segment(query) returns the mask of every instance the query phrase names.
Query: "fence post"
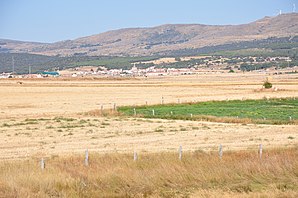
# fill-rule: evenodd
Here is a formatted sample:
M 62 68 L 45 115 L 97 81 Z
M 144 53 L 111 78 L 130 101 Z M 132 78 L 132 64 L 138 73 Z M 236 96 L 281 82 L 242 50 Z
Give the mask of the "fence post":
M 190 115 L 191 119 L 193 116 L 192 112 Z
M 148 105 L 148 101 L 145 101 L 146 107 Z
M 134 151 L 134 156 L 133 157 L 134 161 L 137 161 L 138 160 L 138 156 L 136 151 Z
M 164 104 L 164 97 L 162 95 L 161 104 Z
M 223 153 L 223 149 L 221 143 L 219 146 L 219 153 L 220 161 L 222 159 Z
M 182 146 L 180 144 L 178 152 L 179 154 L 179 160 L 182 160 Z
M 115 102 L 114 105 L 114 107 L 113 108 L 115 112 L 117 111 L 117 107 Z
M 259 147 L 259 156 L 261 160 L 262 158 L 262 144 L 260 144 Z
M 89 164 L 89 156 L 88 149 L 86 149 L 85 154 L 85 166 L 88 166 Z
M 171 110 L 170 114 L 173 115 L 173 112 Z
M 45 168 L 45 162 L 44 158 L 42 158 L 40 163 L 41 167 L 41 170 L 44 170 Z
M 290 116 L 289 115 L 289 120 L 292 121 L 292 117 Z
M 155 112 L 153 108 L 152 113 L 152 115 L 155 116 Z
M 134 115 L 135 117 L 136 115 L 136 109 L 135 108 L 133 109 Z
M 101 113 L 103 116 L 103 105 L 101 105 Z

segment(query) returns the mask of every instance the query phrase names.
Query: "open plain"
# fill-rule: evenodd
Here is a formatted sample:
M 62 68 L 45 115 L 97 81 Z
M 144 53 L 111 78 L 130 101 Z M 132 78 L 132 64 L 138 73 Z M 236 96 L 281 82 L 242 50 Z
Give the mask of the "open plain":
M 223 197 L 297 197 L 297 155 L 298 135 L 296 121 L 291 124 L 277 125 L 240 123 L 226 123 L 199 121 L 143 118 L 136 116 L 126 116 L 115 110 L 114 106 L 129 106 L 174 103 L 188 103 L 215 100 L 278 98 L 298 98 L 298 75 L 270 75 L 268 79 L 273 83 L 274 88 L 269 90 L 262 89 L 262 85 L 267 76 L 259 73 L 236 74 L 202 74 L 191 76 L 182 76 L 118 79 L 34 79 L 0 80 L 0 197 Z M 84 155 L 87 148 L 90 152 L 89 166 L 84 165 Z M 218 158 L 218 149 L 221 143 L 223 150 L 223 159 Z M 177 150 L 182 145 L 183 158 L 179 161 Z M 258 155 L 259 144 L 263 144 L 263 158 Z M 133 160 L 134 151 L 139 155 L 139 160 Z M 45 169 L 42 168 L 41 159 L 45 160 Z
M 0 87 L 0 146 L 0 158 L 10 159 L 81 153 L 87 148 L 93 151 L 104 152 L 131 152 L 135 150 L 143 152 L 176 151 L 181 144 L 184 150 L 217 150 L 219 144 L 225 145 L 225 150 L 255 149 L 261 142 L 265 148 L 271 147 L 289 147 L 296 146 L 298 142 L 296 125 L 273 125 L 235 124 L 189 121 L 130 118 L 119 115 L 113 111 L 114 103 L 118 106 L 129 105 L 160 104 L 163 99 L 163 103 L 192 102 L 215 100 L 252 99 L 290 97 L 298 97 L 298 74 L 269 76 L 270 80 L 276 89 L 268 91 L 261 90 L 263 82 L 268 76 L 257 73 L 248 73 L 244 74 L 201 74 L 190 76 L 179 76 L 121 79 L 36 79 L 0 80 Z M 110 115 L 101 116 L 101 108 Z

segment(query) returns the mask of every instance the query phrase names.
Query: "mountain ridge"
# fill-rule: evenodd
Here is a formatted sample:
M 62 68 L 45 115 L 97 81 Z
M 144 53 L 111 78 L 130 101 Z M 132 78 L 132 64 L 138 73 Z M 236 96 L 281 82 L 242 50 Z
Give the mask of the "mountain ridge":
M 271 37 L 279 37 L 294 36 L 298 35 L 298 13 L 291 13 L 289 14 L 284 14 L 273 17 L 264 17 L 251 23 L 236 25 L 217 25 L 195 24 L 166 24 L 153 27 L 148 27 L 126 28 L 116 30 L 112 30 L 98 34 L 82 37 L 72 40 L 66 40 L 53 43 L 43 43 L 33 42 L 13 41 L 0 39 L 0 51 L 5 52 L 37 54 L 55 56 L 72 56 L 76 55 L 99 56 L 140 56 L 161 55 L 166 52 L 171 51 L 189 49 L 198 49 L 204 47 L 231 43 L 236 42 L 248 41 L 264 39 Z

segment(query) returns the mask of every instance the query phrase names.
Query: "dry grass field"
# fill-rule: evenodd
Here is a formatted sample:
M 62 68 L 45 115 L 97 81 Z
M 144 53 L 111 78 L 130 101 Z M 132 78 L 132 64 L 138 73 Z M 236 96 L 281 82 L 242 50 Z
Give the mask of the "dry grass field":
M 147 102 L 149 104 L 157 104 L 161 102 L 162 96 L 165 103 L 176 103 L 178 99 L 182 102 L 204 101 L 215 100 L 238 99 L 246 98 L 253 99 L 267 97 L 298 97 L 298 75 L 281 75 L 272 77 L 272 84 L 280 90 L 273 92 L 262 92 L 256 91 L 262 87 L 263 82 L 267 76 L 263 74 L 201 74 L 194 76 L 180 76 L 116 80 L 36 80 L 0 80 L 0 118 L 22 117 L 22 118 L 46 116 L 69 115 L 85 112 L 100 108 L 101 104 L 106 108 L 112 108 L 115 102 L 118 106 L 127 105 L 143 105 Z M 18 81 L 22 81 L 24 84 L 17 84 Z
M 298 162 L 296 158 L 298 153 L 297 149 L 265 150 L 261 160 L 255 151 L 225 152 L 221 161 L 216 153 L 196 151 L 197 152 L 184 152 L 180 162 L 177 153 L 159 153 L 141 154 L 136 162 L 132 160 L 132 155 L 124 154 L 112 154 L 106 155 L 90 154 L 89 166 L 84 166 L 84 156 L 53 157 L 45 160 L 46 167 L 43 171 L 35 159 L 28 160 L 0 163 L 0 197 L 106 197 L 223 197 L 290 197 L 294 198 L 298 196 Z
M 261 142 L 265 148 L 288 147 L 296 146 L 298 141 L 296 125 L 267 125 L 211 123 L 205 122 L 171 120 L 128 118 L 114 118 L 110 117 L 102 118 L 86 117 L 82 118 L 58 117 L 57 118 L 45 119 L 1 120 L 0 125 L 0 155 L 2 159 L 37 157 L 37 158 L 48 157 L 55 155 L 72 154 L 82 154 L 87 147 L 91 152 L 110 153 L 119 152 L 131 153 L 135 150 L 139 152 L 149 152 L 172 151 L 176 152 L 181 144 L 184 150 L 191 151 L 197 150 L 210 151 L 216 151 L 221 143 L 225 150 L 256 150 Z
M 252 99 L 290 97 L 298 97 L 298 74 L 271 76 L 271 81 L 277 90 L 265 91 L 261 90 L 263 82 L 267 76 L 263 74 L 250 73 L 248 74 L 200 74 L 192 76 L 180 76 L 125 79 L 38 79 L 0 80 L 0 160 L 0 194 L 4 194 L 8 197 L 50 197 L 52 192 L 54 197 L 67 197 L 77 195 L 81 197 L 88 197 L 87 191 L 103 184 L 108 179 L 120 185 L 110 192 L 98 191 L 91 191 L 95 193 L 109 193 L 105 196 L 136 196 L 143 197 L 137 192 L 151 192 L 147 195 L 158 197 L 171 196 L 217 197 L 220 193 L 226 197 L 244 195 L 249 197 L 268 196 L 284 196 L 295 197 L 297 193 L 297 163 L 291 162 L 297 155 L 298 136 L 297 125 L 263 125 L 239 123 L 235 124 L 194 121 L 151 119 L 127 117 L 119 115 L 112 110 L 114 103 L 118 106 L 129 105 L 160 104 L 162 99 L 167 103 L 208 101 L 213 100 Z M 173 178 L 173 186 L 170 181 L 172 177 L 164 176 L 169 179 L 164 183 L 156 182 L 162 180 L 162 176 L 156 177 L 156 172 L 150 177 L 151 172 L 140 165 L 142 171 L 138 171 L 137 175 L 125 179 L 125 174 L 132 174 L 131 166 L 140 166 L 127 161 L 127 155 L 131 156 L 134 151 L 149 158 L 154 153 L 167 153 L 175 156 L 180 145 L 190 155 L 197 152 L 210 153 L 217 151 L 220 143 L 225 151 L 233 153 L 243 151 L 245 156 L 256 152 L 259 144 L 277 155 L 273 160 L 280 159 L 281 164 L 273 165 L 266 165 L 266 174 L 260 176 L 260 180 L 265 180 L 263 188 L 247 187 L 247 183 L 243 184 L 245 190 L 234 189 L 233 184 L 234 177 L 221 179 L 229 182 L 226 187 L 219 187 L 215 185 L 207 188 L 201 186 L 204 182 L 211 182 L 206 175 L 195 175 L 202 177 L 198 185 L 193 184 L 199 181 L 193 179 L 194 175 L 186 175 L 191 179 L 182 185 L 177 185 L 184 178 Z M 83 156 L 86 148 L 90 150 L 90 155 L 112 156 L 110 160 L 116 160 L 114 169 L 128 168 L 127 172 L 119 178 L 109 175 L 104 178 L 90 177 L 84 174 L 84 167 L 79 167 L 80 174 L 73 176 L 76 167 L 68 168 L 63 165 L 57 165 L 58 161 L 64 161 L 70 158 L 77 164 L 79 156 Z M 48 162 L 53 164 L 52 168 L 47 169 L 46 181 L 32 188 L 24 186 L 27 180 L 33 183 L 44 174 L 35 170 L 39 161 L 43 156 Z M 288 163 L 283 161 L 282 155 L 276 154 L 281 149 L 289 155 L 290 170 L 286 167 L 278 168 Z M 172 172 L 191 170 L 190 166 L 175 164 Z M 239 160 L 239 172 L 245 163 L 258 163 L 247 161 L 239 156 L 233 160 Z M 154 182 L 158 185 L 171 185 L 158 192 L 152 190 Z M 286 191 L 278 187 L 280 177 L 281 185 L 286 185 L 290 182 L 296 182 L 293 186 L 287 187 Z M 81 187 L 84 177 L 93 187 L 87 188 Z M 138 184 L 142 175 L 149 175 L 148 182 Z M 276 175 L 272 175 L 266 180 L 267 174 L 270 170 L 279 169 Z M 57 174 L 57 170 L 63 170 L 61 178 L 54 179 L 52 174 Z M 109 116 L 101 116 L 100 109 L 102 104 L 105 112 L 109 112 Z M 248 173 L 244 176 L 240 175 L 238 179 L 244 178 L 251 182 L 251 177 Z M 231 174 L 220 169 L 215 168 L 214 171 L 221 171 L 221 174 Z M 164 171 L 166 164 L 160 164 L 160 172 Z M 123 160 L 127 166 L 121 167 L 119 161 Z M 25 174 L 16 175 L 20 168 Z M 256 176 L 260 169 L 254 166 Z M 8 168 L 11 173 L 11 177 L 5 173 Z M 55 192 L 49 191 L 50 186 L 54 188 Z M 270 185 L 271 180 L 278 181 Z M 97 171 L 98 167 L 89 171 Z M 29 166 L 23 167 L 27 162 Z M 101 161 L 101 157 L 95 159 Z M 217 163 L 213 161 L 212 166 Z

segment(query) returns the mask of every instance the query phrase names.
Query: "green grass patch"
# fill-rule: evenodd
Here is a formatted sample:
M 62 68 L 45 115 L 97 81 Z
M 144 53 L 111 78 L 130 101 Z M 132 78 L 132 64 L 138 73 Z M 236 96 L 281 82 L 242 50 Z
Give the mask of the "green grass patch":
M 281 99 L 275 99 L 249 100 L 215 101 L 201 102 L 197 103 L 177 104 L 142 106 L 136 107 L 138 117 L 153 118 L 171 119 L 194 120 L 201 120 L 225 122 L 249 123 L 272 124 L 293 124 L 297 123 L 298 113 L 298 100 L 291 98 L 285 98 Z M 128 116 L 134 116 L 133 107 L 129 106 L 124 107 L 119 107 L 118 111 Z M 151 114 L 154 108 L 155 115 Z M 172 110 L 173 116 L 171 113 Z

